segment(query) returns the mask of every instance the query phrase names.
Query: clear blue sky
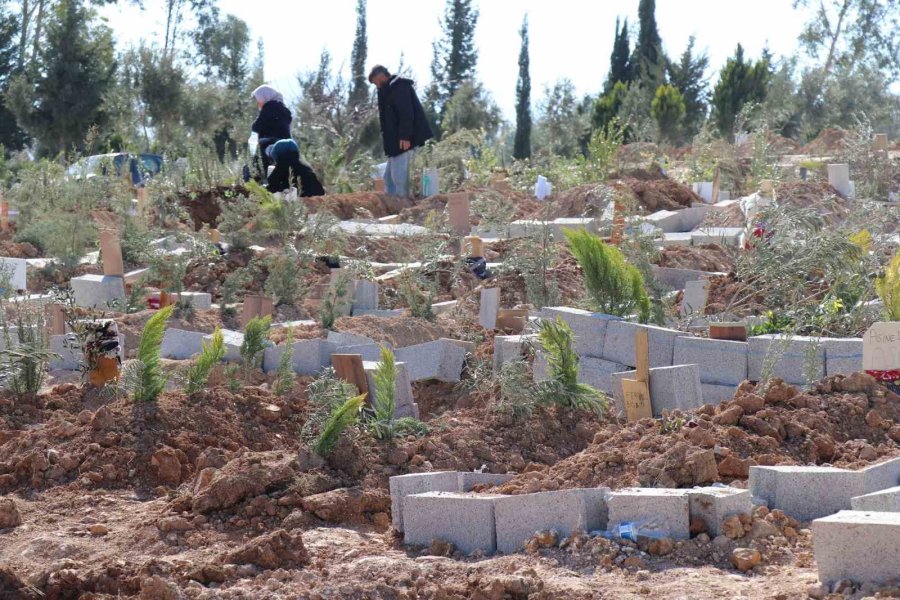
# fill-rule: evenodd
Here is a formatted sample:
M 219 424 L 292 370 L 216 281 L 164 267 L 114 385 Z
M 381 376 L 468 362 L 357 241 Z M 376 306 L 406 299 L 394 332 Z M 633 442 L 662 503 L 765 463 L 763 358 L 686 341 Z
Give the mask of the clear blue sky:
M 598 92 L 608 69 L 616 16 L 627 17 L 630 25 L 636 25 L 638 0 L 477 0 L 481 14 L 475 36 L 479 51 L 478 74 L 507 117 L 513 119 L 519 43 L 518 32 L 524 14 L 529 14 L 533 105 L 539 101 L 544 85 L 568 76 L 581 94 Z M 330 50 L 335 64 L 348 73 L 355 26 L 355 0 L 302 1 L 298 0 L 219 0 L 222 12 L 234 14 L 249 23 L 254 40 L 263 39 L 266 78 L 289 96 L 297 95 L 296 73 L 316 68 L 322 48 Z M 792 0 L 657 0 L 657 20 L 666 52 L 672 57 L 680 55 L 692 34 L 697 36 L 697 48 L 709 52 L 712 79 L 740 42 L 750 57 L 757 57 L 766 43 L 776 56 L 793 53 L 806 15 L 791 8 Z M 432 41 L 440 35 L 439 21 L 445 0 L 368 0 L 369 64 L 381 63 L 394 68 L 402 54 L 423 88 L 428 79 Z M 123 44 L 161 40 L 164 32 L 163 0 L 146 0 L 144 12 L 130 6 L 108 7 L 101 10 Z

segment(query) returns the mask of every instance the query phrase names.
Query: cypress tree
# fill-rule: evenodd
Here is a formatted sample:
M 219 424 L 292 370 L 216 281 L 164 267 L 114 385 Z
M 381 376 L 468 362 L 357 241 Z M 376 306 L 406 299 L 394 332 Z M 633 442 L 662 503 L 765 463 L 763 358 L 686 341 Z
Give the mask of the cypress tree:
M 670 83 L 681 93 L 685 109 L 682 131 L 686 138 L 692 138 L 698 131 L 706 116 L 708 99 L 707 82 L 705 76 L 705 72 L 708 67 L 708 57 L 705 53 L 694 55 L 695 38 L 691 35 L 687 47 L 681 56 L 680 61 L 669 66 Z
M 638 9 L 639 21 L 639 34 L 632 61 L 635 71 L 634 75 L 649 89 L 654 90 L 664 82 L 664 72 L 665 60 L 662 50 L 662 41 L 658 31 L 655 15 L 655 0 L 640 0 Z
M 530 92 L 531 94 L 531 85 L 529 67 L 529 54 L 528 23 L 526 14 L 520 31 L 521 47 L 519 58 L 519 73 L 516 88 L 516 128 L 513 153 L 514 158 L 519 159 L 531 158 L 531 141 L 532 121 Z
M 463 83 L 474 77 L 477 60 L 477 49 L 474 42 L 474 35 L 479 13 L 470 0 L 447 0 L 444 16 L 441 21 L 442 38 L 434 44 L 434 55 L 431 68 L 434 90 L 434 102 L 437 112 L 443 112 L 443 107 L 453 96 Z
M 7 149 L 20 149 L 25 141 L 23 132 L 19 129 L 15 117 L 6 105 L 6 96 L 10 79 L 14 74 L 15 62 L 14 57 L 17 50 L 16 37 L 19 31 L 18 22 L 12 14 L 6 14 L 0 2 L 0 145 Z M 0 154 L 0 161 L 4 158 Z
M 734 57 L 728 59 L 721 72 L 712 96 L 713 117 L 721 135 L 731 138 L 734 133 L 735 117 L 748 102 L 760 103 L 765 99 L 771 74 L 769 60 L 765 56 L 755 63 L 745 60 L 742 46 L 738 44 Z
M 615 38 L 613 50 L 610 57 L 610 67 L 605 86 L 604 93 L 609 93 L 617 82 L 629 83 L 632 79 L 631 58 L 630 53 L 631 53 L 628 29 L 627 18 L 626 18 L 620 29 L 619 19 L 617 17 Z
M 367 27 L 366 0 L 358 0 L 356 9 L 357 17 L 356 30 L 351 57 L 352 87 L 349 98 L 349 105 L 353 107 L 365 103 L 369 95 L 366 74 L 367 46 Z

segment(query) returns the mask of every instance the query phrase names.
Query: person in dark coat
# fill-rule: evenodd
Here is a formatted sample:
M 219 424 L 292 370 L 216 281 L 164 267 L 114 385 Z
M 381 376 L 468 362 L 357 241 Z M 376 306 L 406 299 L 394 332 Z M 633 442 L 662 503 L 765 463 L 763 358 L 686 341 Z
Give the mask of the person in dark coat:
M 259 114 L 251 126 L 251 131 L 257 133 L 259 138 L 258 145 L 258 155 L 262 161 L 262 174 L 265 175 L 271 162 L 266 151 L 269 146 L 280 140 L 291 138 L 290 128 L 292 117 L 290 110 L 285 106 L 282 94 L 272 87 L 267 85 L 261 85 L 252 92 L 252 98 L 256 100 L 259 110 Z
M 268 156 L 274 163 L 275 167 L 268 179 L 267 190 L 273 193 L 284 191 L 293 186 L 297 188 L 301 197 L 321 196 L 325 194 L 324 188 L 309 164 L 301 159 L 298 145 L 291 139 L 282 139 L 270 145 L 267 149 Z
M 416 148 L 421 147 L 433 134 L 420 101 L 416 94 L 412 80 L 398 76 L 392 76 L 384 66 L 376 65 L 369 74 L 369 82 L 377 86 L 379 117 L 384 151 L 388 158 L 388 164 L 384 179 L 386 192 L 391 195 L 409 197 L 409 164 Z

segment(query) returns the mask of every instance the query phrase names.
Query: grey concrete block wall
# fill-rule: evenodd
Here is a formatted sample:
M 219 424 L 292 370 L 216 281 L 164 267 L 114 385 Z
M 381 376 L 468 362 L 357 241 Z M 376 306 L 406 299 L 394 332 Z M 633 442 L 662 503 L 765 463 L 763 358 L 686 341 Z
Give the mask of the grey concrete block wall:
M 750 469 L 749 488 L 753 497 L 765 502 L 769 509 L 779 509 L 802 522 L 827 516 L 850 508 L 852 498 L 865 493 L 865 481 L 862 473 L 839 468 L 819 466 L 752 466 Z
M 501 496 L 495 495 L 472 495 L 450 492 L 427 492 L 406 497 L 403 510 L 404 543 L 414 545 L 427 546 L 436 539 L 451 543 L 459 550 L 467 554 L 479 551 L 490 554 L 496 551 L 495 504 Z
M 650 368 L 650 385 L 651 403 L 654 416 L 661 416 L 663 411 L 682 410 L 688 410 L 702 406 L 704 402 L 700 377 L 700 369 L 698 365 L 678 365 L 670 367 Z M 621 379 L 634 379 L 636 375 L 636 370 L 611 374 L 612 384 L 612 392 L 618 412 L 623 411 L 624 407 L 622 395 Z
M 622 383 L 613 376 L 617 373 L 627 372 L 630 367 L 602 359 L 582 356 L 579 360 L 577 382 L 589 385 L 609 395 L 614 395 L 617 383 L 620 389 Z M 546 357 L 542 351 L 538 350 L 535 355 L 533 366 L 533 376 L 535 381 L 546 381 L 549 377 L 549 368 Z
M 390 318 L 402 316 L 408 313 L 407 309 L 373 309 L 369 310 L 361 309 L 353 310 L 353 316 L 371 316 L 383 318 Z
M 330 366 L 330 356 L 335 346 L 321 339 L 299 340 L 293 344 L 292 364 L 294 372 L 299 375 L 316 375 L 326 366 Z M 276 346 L 267 347 L 264 352 L 263 370 L 268 373 L 277 370 L 286 345 L 282 343 Z
M 411 381 L 436 380 L 447 382 L 458 382 L 465 362 L 465 349 L 451 342 L 444 340 L 438 340 L 401 348 L 395 351 L 396 359 L 406 363 Z
M 698 316 L 703 315 L 707 303 L 710 281 L 707 279 L 686 282 L 683 293 L 681 306 L 680 310 L 681 316 L 693 315 Z
M 505 553 L 512 553 L 523 549 L 526 542 L 538 531 L 555 530 L 561 538 L 568 537 L 577 532 L 585 532 L 606 529 L 606 500 L 610 490 L 606 488 L 583 488 L 499 497 L 495 501 L 496 541 L 498 550 Z
M 359 354 L 363 361 L 380 361 L 382 345 L 373 343 L 371 344 L 347 345 L 333 345 L 329 344 L 328 355 L 323 361 L 322 367 L 326 367 L 331 365 L 331 354 Z
M 405 363 L 401 362 L 396 362 L 397 374 L 395 392 L 395 416 L 399 418 L 403 417 L 419 418 L 418 407 L 414 401 L 409 373 Z M 367 361 L 363 361 L 363 367 L 365 371 L 369 388 L 369 392 L 373 398 L 377 397 L 374 375 L 378 368 L 380 363 Z
M 722 385 L 738 385 L 748 377 L 748 364 L 749 346 L 746 342 L 719 340 L 687 336 L 676 338 L 674 344 L 673 364 L 696 364 L 702 366 L 700 374 L 702 383 Z
M 223 329 L 222 331 L 225 347 L 225 355 L 223 360 L 227 362 L 239 362 L 243 359 L 240 354 L 240 349 L 244 340 L 244 334 L 238 331 Z M 207 343 L 211 343 L 212 337 L 212 333 L 204 335 L 203 340 Z M 265 354 L 263 358 L 265 359 Z
M 626 488 L 611 492 L 608 498 L 608 526 L 611 528 L 623 523 L 632 522 L 644 526 L 647 530 L 677 539 L 688 539 L 690 532 L 689 499 L 688 490 L 660 488 Z
M 49 351 L 57 356 L 50 357 L 48 364 L 48 369 L 53 370 L 63 370 L 76 371 L 80 370 L 83 359 L 83 355 L 81 351 L 77 346 L 77 341 L 73 334 L 68 334 L 70 342 L 66 342 L 66 335 L 53 335 L 49 336 Z M 118 352 L 120 361 L 125 359 L 125 336 L 121 334 L 118 336 L 119 342 Z
M 458 472 L 458 489 L 462 492 L 470 492 L 476 485 L 481 486 L 493 486 L 500 485 L 514 478 L 516 475 L 508 474 L 478 473 L 477 472 Z
M 855 497 L 851 499 L 851 509 L 857 511 L 892 512 L 900 513 L 900 486 L 896 486 L 884 490 Z
M 392 526 L 398 531 L 403 532 L 404 528 L 403 514 L 405 505 L 405 499 L 411 495 L 434 491 L 455 492 L 460 491 L 459 482 L 459 474 L 455 471 L 445 471 L 411 474 L 396 476 L 389 478 L 389 489 L 391 497 Z
M 689 231 L 685 233 L 666 233 L 663 237 L 662 244 L 664 247 L 677 246 L 692 246 L 692 235 Z
M 692 233 L 693 245 L 716 244 L 727 246 L 738 247 L 743 244 L 744 234 L 744 228 L 720 227 L 710 227 L 697 230 Z
M 21 290 L 27 290 L 27 272 L 28 264 L 26 259 L 16 258 L 0 257 L 0 268 L 10 280 L 11 292 L 15 292 Z
M 70 279 L 70 285 L 74 294 L 75 304 L 80 307 L 89 308 L 108 309 L 110 304 L 116 302 L 124 302 L 126 297 L 123 277 L 89 274 Z
M 764 374 L 764 370 L 769 363 L 773 365 L 770 376 L 782 378 L 786 382 L 796 385 L 804 385 L 825 376 L 825 347 L 821 340 L 806 336 L 797 336 L 789 337 L 772 334 L 766 334 L 749 338 L 748 371 L 748 378 L 753 381 L 759 381 Z
M 539 314 L 542 319 L 555 320 L 558 316 L 571 327 L 575 335 L 575 350 L 581 356 L 602 357 L 602 353 L 609 322 L 622 321 L 620 317 L 591 312 L 579 309 L 566 307 L 544 307 Z
M 496 321 L 499 308 L 500 296 L 500 288 L 482 288 L 480 293 L 479 316 L 479 324 L 484 328 L 490 330 L 496 328 Z
M 526 344 L 534 341 L 537 336 L 533 334 L 526 335 L 502 336 L 495 336 L 494 341 L 493 370 L 497 374 L 505 363 L 524 359 L 524 350 Z
M 643 218 L 645 221 L 654 225 L 660 229 L 665 233 L 672 233 L 685 231 L 682 224 L 682 219 L 680 215 L 680 211 L 659 210 Z
M 329 331 L 327 333 L 326 340 L 338 346 L 348 346 L 375 343 L 375 340 L 366 336 L 345 332 Z
M 720 404 L 732 400 L 739 386 L 734 385 L 722 385 L 702 383 L 701 379 L 702 400 L 704 404 Z M 703 369 L 701 369 L 701 378 L 703 373 Z
M 752 509 L 751 495 L 749 490 L 727 487 L 705 487 L 688 489 L 690 517 L 700 517 L 705 521 L 710 536 L 715 537 L 722 533 L 722 523 L 728 516 L 743 514 L 750 514 Z
M 686 282 L 691 281 L 700 280 L 720 273 L 688 269 L 683 269 L 671 267 L 660 267 L 653 264 L 651 271 L 665 292 L 666 291 L 680 290 L 684 289 Z
M 848 579 L 861 584 L 885 584 L 900 575 L 900 513 L 851 511 L 842 511 L 836 514 L 813 521 L 811 526 L 814 551 L 820 581 L 827 585 L 832 585 L 839 580 Z
M 681 222 L 681 232 L 689 232 L 699 226 L 709 211 L 710 209 L 709 205 L 705 205 L 694 206 L 690 208 L 685 208 L 677 211 Z
M 650 362 L 650 368 L 673 366 L 673 362 L 675 338 L 686 336 L 685 332 L 648 325 L 643 325 L 625 321 L 610 321 L 607 327 L 601 358 L 621 364 L 634 366 L 636 361 L 635 350 L 635 334 L 640 328 L 648 331 Z
M 863 484 L 864 493 L 870 493 L 900 485 L 900 457 L 899 457 L 868 466 L 860 471 L 864 479 Z
M 210 310 L 212 307 L 212 296 L 210 293 L 202 292 L 182 292 L 178 295 L 180 300 L 185 302 L 197 310 Z
M 829 376 L 840 374 L 850 374 L 863 371 L 862 361 L 863 357 L 863 340 L 859 338 L 838 339 L 830 338 L 823 340 L 825 351 L 825 374 Z
M 362 280 L 356 280 L 354 283 L 354 289 L 351 308 L 354 315 L 359 311 L 364 310 L 378 310 L 379 286 L 377 282 Z
M 165 331 L 160 350 L 161 357 L 169 359 L 180 360 L 188 359 L 202 351 L 202 344 L 204 339 L 208 334 L 201 332 L 183 330 L 169 327 Z

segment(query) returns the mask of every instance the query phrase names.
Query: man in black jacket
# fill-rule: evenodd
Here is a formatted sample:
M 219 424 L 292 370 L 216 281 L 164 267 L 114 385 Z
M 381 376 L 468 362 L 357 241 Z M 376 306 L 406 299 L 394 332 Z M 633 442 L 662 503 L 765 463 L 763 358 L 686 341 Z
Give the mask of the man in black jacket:
M 369 73 L 369 82 L 377 86 L 379 115 L 384 151 L 388 158 L 388 164 L 384 179 L 386 194 L 409 197 L 409 164 L 415 149 L 422 146 L 433 135 L 420 102 L 416 94 L 411 80 L 397 76 L 392 76 L 386 68 L 377 64 Z

